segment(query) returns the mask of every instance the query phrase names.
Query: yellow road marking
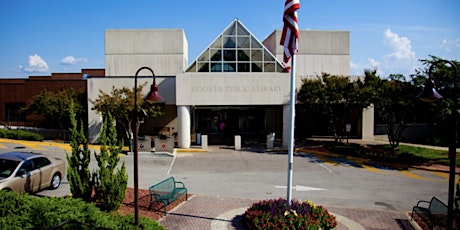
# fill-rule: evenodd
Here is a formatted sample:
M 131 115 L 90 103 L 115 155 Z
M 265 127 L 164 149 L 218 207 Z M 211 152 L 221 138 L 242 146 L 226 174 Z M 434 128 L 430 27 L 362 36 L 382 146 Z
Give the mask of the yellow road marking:
M 338 162 L 334 161 L 327 157 L 319 155 L 316 155 L 314 156 L 323 161 L 323 163 L 325 163 L 333 165 L 341 165 Z
M 449 178 L 449 174 L 445 172 L 438 172 L 432 171 L 431 173 L 437 176 L 448 179 Z
M 431 171 L 431 173 L 437 176 L 447 179 L 449 178 L 449 173 L 447 172 L 443 172 Z M 459 183 L 460 181 L 460 179 L 457 174 L 455 177 L 455 184 Z
M 404 175 L 410 178 L 417 179 L 426 180 L 429 178 L 423 177 L 415 173 L 411 172 L 407 170 L 401 170 L 400 172 Z
M 370 166 L 362 164 L 362 167 L 367 170 L 375 173 L 386 174 L 390 174 L 386 172 L 377 168 Z
M 6 142 L 22 145 L 29 148 L 37 150 L 46 150 L 42 148 L 35 143 L 39 143 L 40 142 L 28 141 L 12 140 L 7 139 L 9 140 L 7 141 L 2 140 L 1 142 Z

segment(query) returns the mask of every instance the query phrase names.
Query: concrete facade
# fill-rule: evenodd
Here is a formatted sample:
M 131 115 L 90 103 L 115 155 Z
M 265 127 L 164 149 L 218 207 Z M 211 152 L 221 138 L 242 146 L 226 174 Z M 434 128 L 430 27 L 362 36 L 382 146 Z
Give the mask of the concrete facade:
M 200 109 L 212 111 L 222 109 L 232 110 L 249 109 L 253 108 L 264 112 L 265 132 L 278 131 L 277 137 L 283 137 L 283 143 L 287 143 L 288 122 L 289 92 L 290 78 L 289 73 L 282 73 L 279 68 L 283 54 L 283 50 L 279 43 L 281 35 L 281 30 L 276 30 L 262 42 L 257 41 L 239 21 L 235 20 L 223 33 L 215 42 L 221 38 L 235 41 L 238 54 L 240 49 L 255 56 L 257 52 L 265 52 L 265 60 L 269 60 L 270 56 L 275 57 L 274 61 L 264 65 L 271 68 L 258 67 L 259 63 L 254 62 L 248 71 L 242 72 L 244 62 L 240 62 L 240 68 L 237 57 L 232 66 L 219 67 L 222 72 L 216 72 L 211 65 L 216 63 L 209 59 L 209 72 L 199 68 L 199 64 L 203 64 L 201 56 L 187 68 L 188 54 L 188 44 L 183 30 L 179 29 L 163 30 L 107 30 L 105 34 L 106 78 L 89 77 L 87 82 L 88 98 L 93 100 L 97 98 L 100 90 L 110 92 L 113 87 L 135 87 L 133 78 L 136 70 L 143 66 L 147 66 L 153 69 L 156 75 L 160 93 L 165 99 L 166 105 L 176 112 L 166 113 L 163 124 L 177 136 L 178 146 L 182 148 L 189 148 L 195 136 L 196 117 Z M 296 85 L 298 89 L 301 85 L 303 78 L 316 76 L 324 72 L 337 75 L 350 76 L 350 36 L 348 31 L 300 31 L 299 51 L 296 57 Z M 88 117 L 91 143 L 97 141 L 101 126 L 101 117 L 90 109 Z M 147 82 L 151 84 L 151 79 L 146 71 L 139 80 L 139 85 Z M 234 35 L 227 33 L 234 26 L 243 34 L 240 39 L 238 34 Z M 240 42 L 244 40 L 251 40 L 249 48 L 239 47 Z M 208 47 L 209 54 L 215 54 L 214 43 Z M 148 121 L 141 126 L 148 127 L 152 121 Z M 224 57 L 227 48 L 221 48 Z M 224 72 L 234 67 L 234 71 Z M 149 87 L 144 87 L 146 94 Z M 255 67 L 259 72 L 253 72 Z M 227 66 L 229 62 L 222 62 Z
M 154 69 L 156 75 L 161 76 L 172 76 L 183 71 L 186 67 L 188 63 L 188 46 L 184 31 L 181 29 L 153 29 L 149 30 L 105 30 L 105 52 L 106 76 L 133 76 L 139 68 L 143 66 L 148 66 Z
M 350 35 L 349 31 L 323 31 L 301 30 L 299 35 L 300 37 L 299 51 L 296 55 L 295 66 L 296 70 L 296 74 L 298 78 L 321 75 L 324 72 L 334 75 L 339 75 L 350 76 Z M 271 34 L 262 42 L 267 49 L 274 53 L 278 60 L 283 60 L 283 47 L 279 43 L 282 32 L 281 30 L 276 30 Z M 295 81 L 299 84 L 300 81 Z

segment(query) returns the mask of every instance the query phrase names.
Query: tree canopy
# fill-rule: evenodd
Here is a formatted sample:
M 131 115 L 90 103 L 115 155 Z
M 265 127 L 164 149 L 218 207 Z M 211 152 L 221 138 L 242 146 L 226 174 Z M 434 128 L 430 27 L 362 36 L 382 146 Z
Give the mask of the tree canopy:
M 384 124 L 389 142 L 393 149 L 397 148 L 407 124 L 421 122 L 430 124 L 437 123 L 446 124 L 452 109 L 454 90 L 453 84 L 457 84 L 457 91 L 460 80 L 458 72 L 456 77 L 452 67 L 433 55 L 430 60 L 420 60 L 426 66 L 417 70 L 409 79 L 400 74 L 391 74 L 385 78 L 378 77 L 376 69 L 364 71 L 364 76 L 353 81 L 349 77 L 331 75 L 324 73 L 314 79 L 304 79 L 303 84 L 298 94 L 298 99 L 303 109 L 321 114 L 329 119 L 329 129 L 335 140 L 341 140 L 346 124 L 358 118 L 351 111 L 361 111 L 371 105 L 375 106 L 375 123 Z M 434 103 L 425 103 L 418 101 L 416 97 L 422 89 L 428 77 L 428 68 L 434 64 L 431 77 L 436 83 L 438 92 L 445 98 Z M 452 61 L 457 67 L 459 62 Z M 445 133 L 442 128 L 440 133 Z
M 356 81 L 351 81 L 350 77 L 324 74 L 313 79 L 309 78 L 303 79 L 303 84 L 298 93 L 298 101 L 302 104 L 304 109 L 320 113 L 327 117 L 329 121 L 329 128 L 332 133 L 335 140 L 342 140 L 346 134 L 346 124 L 348 124 L 354 120 L 358 119 L 354 111 L 361 111 L 369 106 L 372 102 L 371 92 L 364 87 L 364 82 L 358 78 Z
M 86 93 L 83 91 L 77 91 L 72 88 L 68 89 L 64 89 L 57 92 L 52 92 L 44 90 L 38 95 L 32 98 L 28 106 L 21 109 L 21 113 L 28 115 L 34 114 L 43 116 L 45 120 L 42 125 L 47 128 L 55 128 L 68 129 L 71 127 L 70 112 L 70 106 L 73 102 L 76 117 L 83 117 L 86 111 Z
M 144 114 L 143 111 L 150 117 L 155 118 L 160 116 L 163 114 L 161 106 L 152 102 L 143 100 L 142 90 L 145 84 L 138 86 L 137 95 L 137 107 L 134 109 L 134 90 L 126 87 L 119 88 L 113 87 L 111 92 L 107 93 L 101 90 L 98 98 L 94 101 L 90 100 L 93 105 L 92 109 L 95 110 L 105 116 L 109 113 L 112 115 L 117 124 L 121 124 L 125 131 L 125 137 L 129 139 L 130 135 L 133 131 L 135 121 L 134 110 L 138 115 Z M 136 116 L 138 120 L 140 116 Z
M 365 70 L 366 79 L 374 79 L 367 85 L 376 93 L 374 101 L 375 111 L 377 114 L 377 121 L 384 123 L 388 139 L 392 148 L 395 149 L 401 140 L 403 132 L 406 128 L 408 124 L 414 122 L 416 98 L 415 97 L 417 89 L 410 81 L 406 81 L 405 76 L 398 74 L 393 74 L 388 77 L 389 78 L 383 79 L 376 75 L 376 71 Z

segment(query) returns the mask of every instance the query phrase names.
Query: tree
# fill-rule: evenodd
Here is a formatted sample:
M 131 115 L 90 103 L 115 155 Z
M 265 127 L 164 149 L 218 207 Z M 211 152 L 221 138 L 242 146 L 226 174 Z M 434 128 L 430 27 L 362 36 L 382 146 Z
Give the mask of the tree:
M 133 127 L 135 123 L 135 117 L 133 116 L 134 106 L 134 89 L 129 89 L 125 87 L 120 89 L 113 87 L 110 94 L 104 92 L 100 90 L 99 98 L 94 101 L 90 101 L 93 105 L 93 109 L 100 113 L 104 116 L 109 113 L 113 115 L 116 123 L 122 125 L 124 129 L 126 138 L 129 139 L 133 131 Z M 138 104 L 136 110 L 139 115 L 143 109 L 149 116 L 154 118 L 162 115 L 161 107 L 157 104 L 155 104 L 149 101 L 142 100 L 142 96 L 141 92 L 145 84 L 138 86 L 137 96 L 138 100 L 137 99 Z M 139 125 L 139 122 L 136 123 Z
M 70 106 L 70 119 L 72 126 L 70 130 L 71 134 L 71 139 L 70 144 L 72 148 L 72 152 L 70 156 L 66 151 L 66 157 L 68 162 L 67 169 L 67 176 L 69 183 L 72 195 L 76 198 L 80 198 L 87 202 L 91 202 L 91 199 L 93 187 L 91 179 L 91 173 L 89 169 L 90 157 L 90 152 L 87 139 L 86 139 L 83 128 L 83 124 L 82 120 L 79 127 L 76 118 L 76 114 L 74 108 L 74 103 L 71 101 Z
M 357 115 L 354 115 L 353 111 L 361 111 L 369 106 L 373 100 L 369 97 L 370 93 L 366 89 L 363 82 L 361 80 L 351 81 L 349 77 L 331 75 L 324 73 L 315 79 L 303 79 L 303 84 L 298 94 L 298 100 L 307 111 L 321 113 L 329 119 L 329 128 L 331 131 L 335 140 L 340 141 L 344 139 L 346 132 L 346 125 L 357 119 Z
M 98 163 L 98 169 L 93 173 L 93 177 L 95 192 L 95 199 L 96 203 L 103 211 L 111 211 L 116 210 L 119 208 L 125 197 L 125 193 L 127 188 L 128 176 L 126 171 L 125 162 L 122 163 L 121 167 L 117 167 L 120 160 L 119 154 L 121 154 L 123 143 L 117 146 L 118 141 L 113 119 L 109 111 L 105 116 L 103 128 L 101 135 L 101 147 L 99 155 L 95 153 L 95 157 Z
M 428 122 L 434 126 L 435 123 L 440 129 L 440 133 L 446 135 L 440 137 L 439 142 L 433 144 L 445 144 L 449 138 L 448 135 L 450 129 L 449 118 L 452 112 L 453 94 L 454 96 L 453 88 L 454 90 L 453 84 L 457 84 L 457 91 L 460 86 L 459 84 L 460 80 L 460 71 L 458 71 L 458 67 L 460 66 L 460 62 L 454 60 L 450 60 L 457 66 L 457 76 L 453 76 L 454 72 L 450 65 L 442 62 L 438 62 L 442 59 L 435 56 L 429 55 L 430 59 L 424 60 L 420 60 L 425 67 L 416 70 L 415 74 L 411 76 L 413 83 L 417 89 L 417 94 L 422 91 L 423 88 L 428 77 L 428 73 L 430 66 L 434 65 L 432 69 L 432 79 L 438 92 L 443 96 L 443 99 L 439 100 L 434 103 L 417 102 L 417 107 L 418 111 L 422 111 L 423 113 L 419 112 L 417 115 L 423 114 L 424 117 L 417 116 L 418 119 L 423 119 L 424 122 Z M 458 92 L 456 96 L 460 96 Z
M 44 90 L 38 95 L 32 98 L 29 105 L 21 109 L 21 113 L 28 115 L 35 114 L 44 116 L 45 120 L 43 123 L 46 127 L 53 128 L 68 129 L 72 127 L 70 119 L 70 105 L 73 101 L 75 116 L 78 117 L 82 117 L 85 113 L 86 94 L 82 91 L 77 91 L 72 88 L 69 89 L 64 89 L 57 92 L 52 92 Z
M 394 150 L 398 147 L 402 137 L 402 135 L 408 124 L 414 121 L 415 96 L 415 89 L 414 85 L 406 81 L 404 76 L 399 74 L 391 74 L 388 79 L 382 79 L 376 75 L 376 71 L 365 70 L 365 74 L 366 78 L 371 79 L 368 84 L 369 90 L 372 89 L 377 94 L 374 103 L 376 109 L 378 120 L 384 123 L 389 142 L 393 150 Z

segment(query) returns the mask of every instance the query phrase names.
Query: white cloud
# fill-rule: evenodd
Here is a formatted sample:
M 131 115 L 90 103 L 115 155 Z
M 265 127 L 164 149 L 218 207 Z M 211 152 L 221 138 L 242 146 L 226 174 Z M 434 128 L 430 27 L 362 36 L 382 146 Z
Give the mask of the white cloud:
M 378 72 L 383 77 L 390 74 L 402 74 L 406 76 L 412 74 L 417 67 L 417 60 L 415 52 L 412 49 L 411 42 L 409 38 L 399 35 L 391 31 L 391 29 L 387 29 L 384 33 L 384 44 L 388 45 L 391 48 L 391 52 L 383 57 L 383 58 L 378 65 Z
M 451 40 L 446 38 L 442 40 L 440 47 L 446 51 L 449 52 L 453 51 L 452 50 L 453 47 L 453 49 L 457 48 L 460 48 L 460 38 L 459 38 L 455 40 Z
M 443 39 L 441 46 L 441 48 L 445 49 L 448 53 L 449 52 L 451 51 L 450 47 L 450 43 L 449 45 L 450 41 L 447 39 Z
M 28 65 L 29 66 L 25 67 L 21 65 L 19 65 L 19 70 L 22 71 L 30 73 L 31 72 L 45 72 L 49 70 L 49 66 L 48 65 L 38 54 L 34 54 L 29 56 Z
M 64 57 L 61 61 L 61 64 L 66 65 L 71 65 L 80 63 L 84 63 L 88 61 L 87 60 L 86 58 L 76 58 L 71 55 L 72 56 L 68 56 Z
M 358 64 L 355 63 L 351 61 L 350 63 L 350 67 L 351 69 L 355 69 L 359 67 Z
M 400 37 L 398 34 L 394 33 L 389 29 L 387 29 L 384 34 L 384 43 L 388 45 L 393 49 L 393 53 L 391 53 L 385 56 L 385 58 L 400 60 L 414 60 L 416 59 L 414 50 L 413 52 L 412 50 L 411 41 L 406 37 Z
M 368 61 L 372 67 L 372 69 L 378 68 L 379 64 L 380 63 L 373 58 L 369 58 Z

